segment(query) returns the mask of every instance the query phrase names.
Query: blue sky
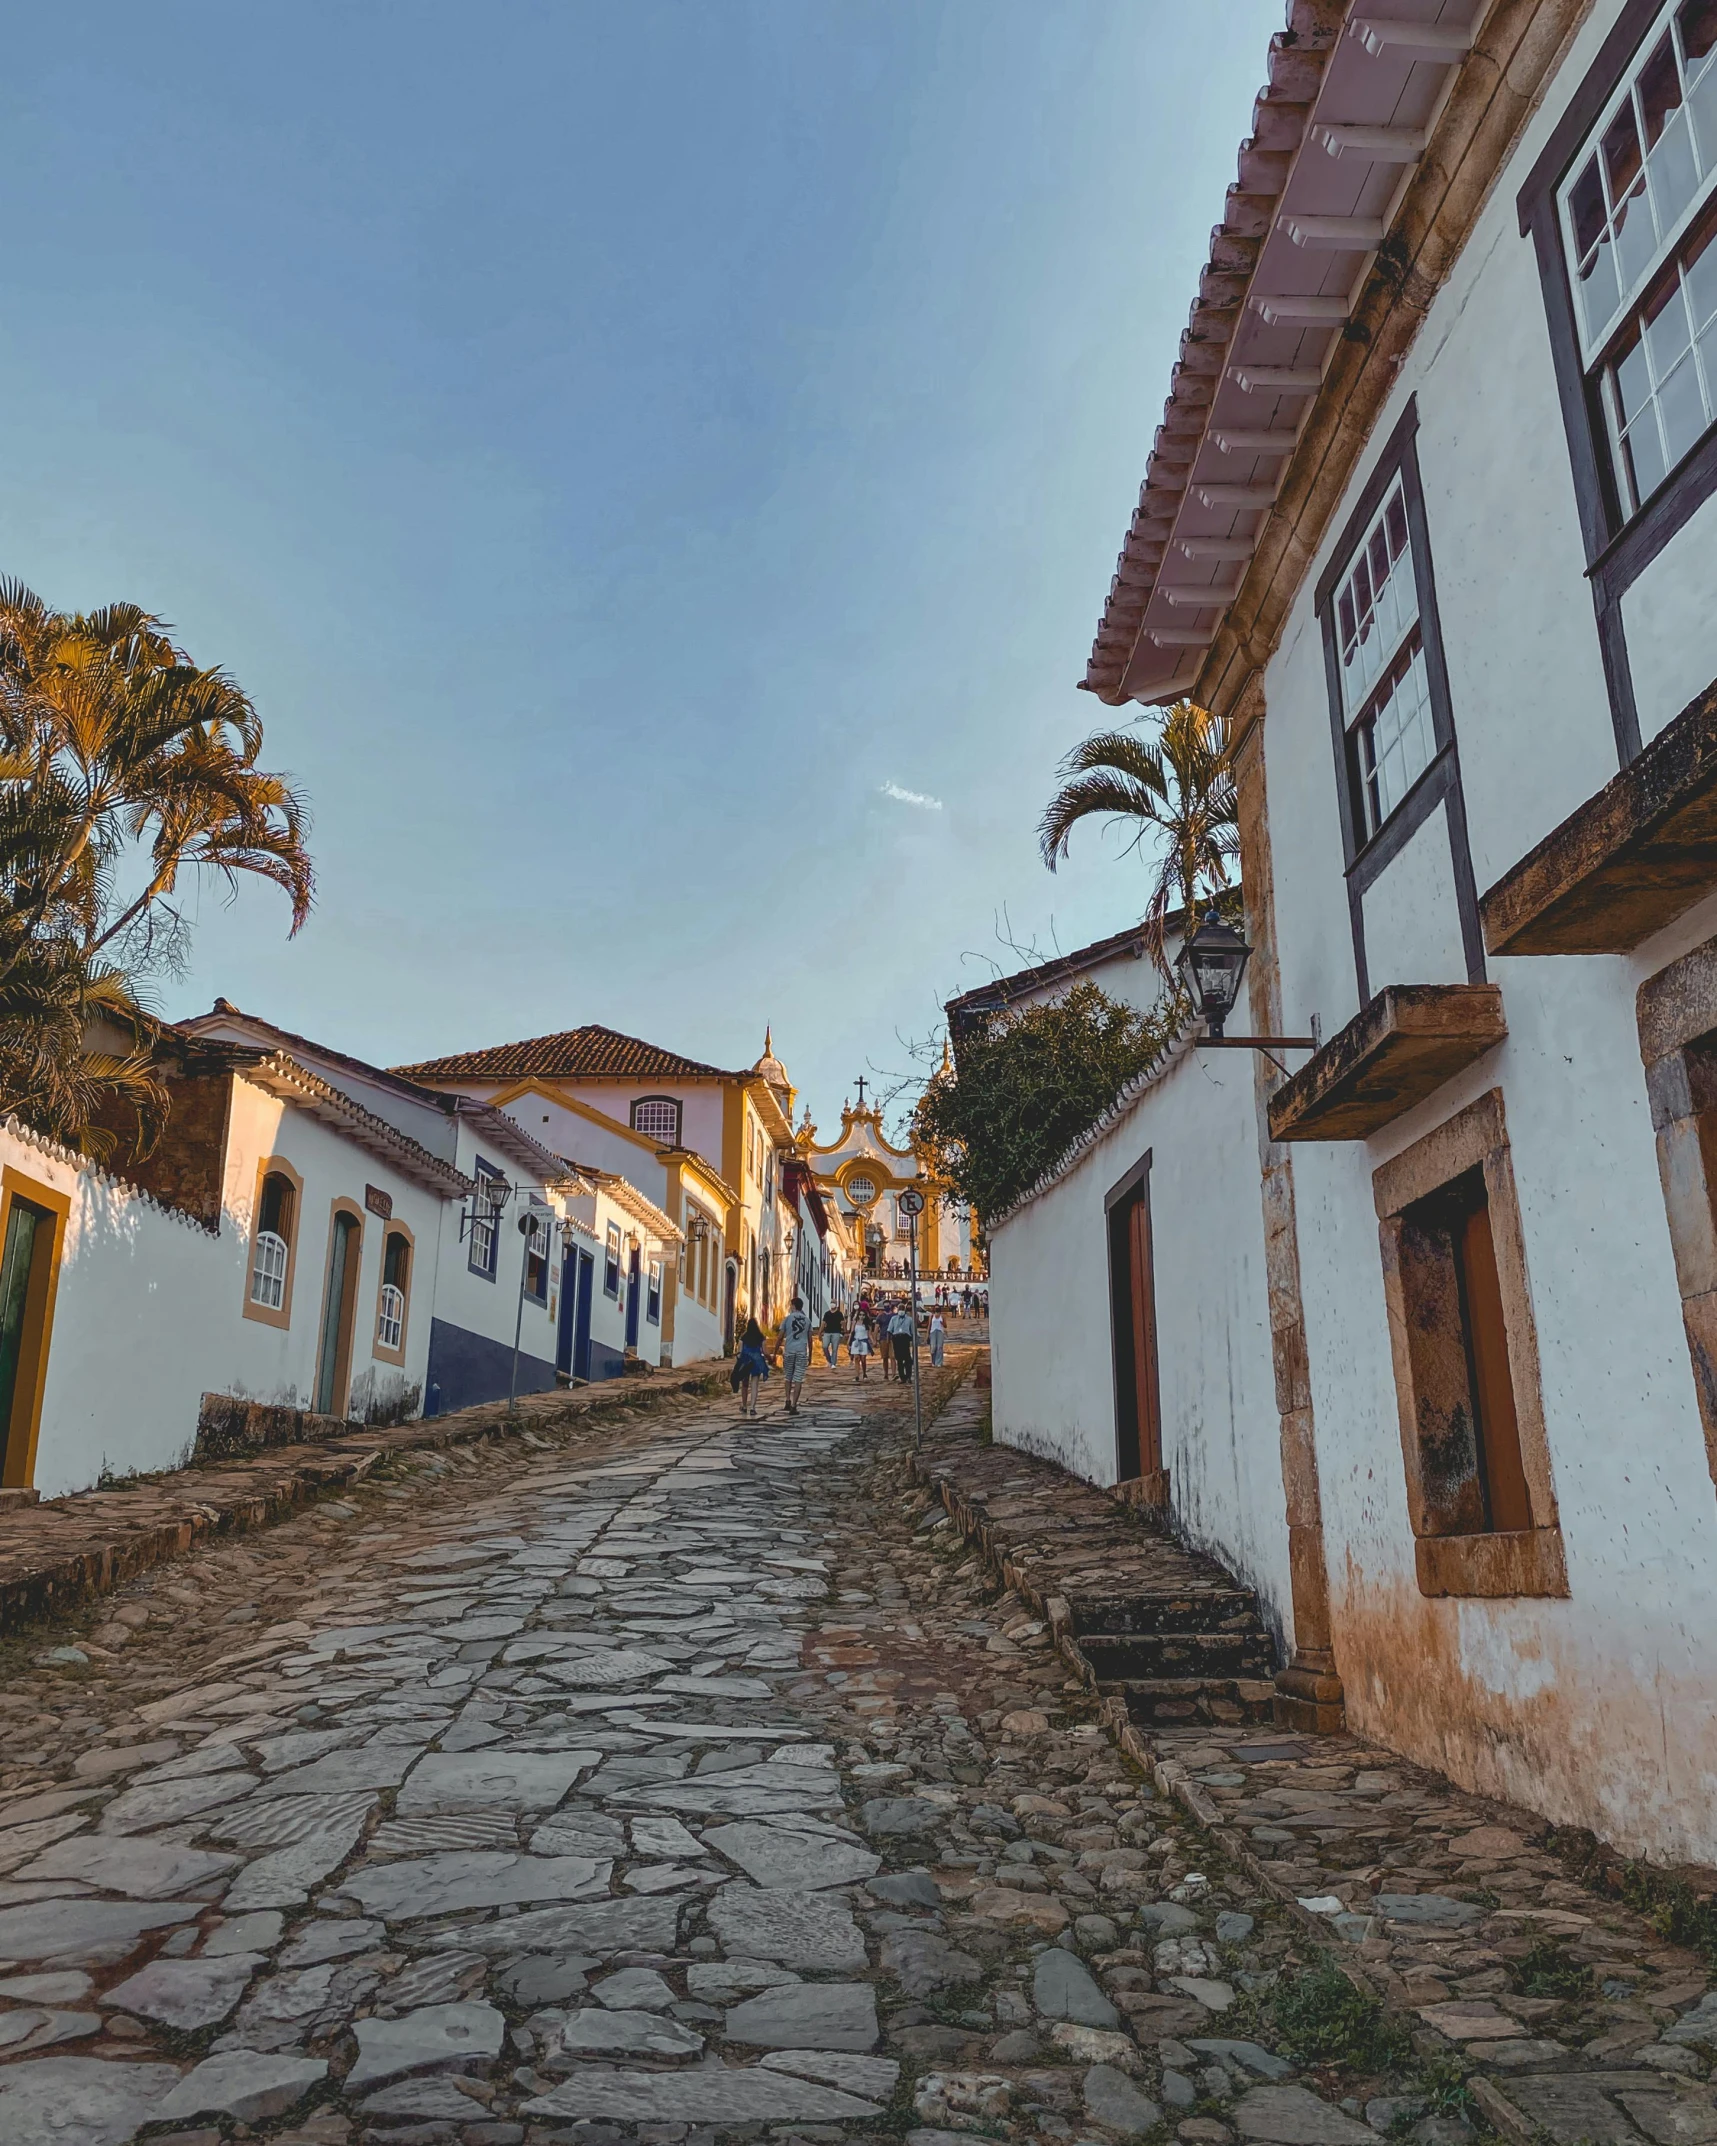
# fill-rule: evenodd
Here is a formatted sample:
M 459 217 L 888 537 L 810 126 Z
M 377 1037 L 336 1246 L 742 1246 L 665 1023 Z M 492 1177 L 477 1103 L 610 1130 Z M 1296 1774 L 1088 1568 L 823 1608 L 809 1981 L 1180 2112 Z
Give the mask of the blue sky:
M 808 0 L 498 4 L 73 5 L 17 16 L 0 85 L 0 185 L 10 206 L 0 341 L 0 568 L 67 608 L 128 596 L 171 618 L 198 660 L 226 663 L 261 706 L 269 752 L 312 796 L 320 907 L 296 941 L 271 889 L 200 898 L 190 973 L 157 989 L 162 1012 L 201 1011 L 215 994 L 383 1063 L 599 1020 L 725 1065 L 756 1056 L 765 1024 L 825 1128 L 859 1070 L 903 1063 L 896 1034 L 927 1035 L 944 997 L 1015 961 L 996 933 L 1052 951 L 1119 928 L 1140 912 L 1144 870 L 1093 831 L 1052 879 L 1032 832 L 1061 752 L 1104 716 L 1078 679 L 1282 0 Z

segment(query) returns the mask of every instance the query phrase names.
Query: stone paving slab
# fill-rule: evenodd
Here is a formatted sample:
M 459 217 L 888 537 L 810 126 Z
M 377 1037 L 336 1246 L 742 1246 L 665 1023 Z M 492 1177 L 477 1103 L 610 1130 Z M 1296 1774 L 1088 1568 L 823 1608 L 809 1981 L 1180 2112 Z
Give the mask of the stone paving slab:
M 447 1448 L 496 1437 L 510 1430 L 560 1436 L 576 1425 L 599 1426 L 614 1411 L 701 1390 L 713 1374 L 704 1367 L 688 1373 L 525 1397 L 509 1412 L 504 1404 L 491 1404 L 389 1427 L 355 1427 L 347 1437 L 307 1445 L 271 1447 L 253 1457 L 175 1471 L 28 1505 L 8 1505 L 0 1515 L 0 1634 L 15 1632 L 50 1615 L 61 1615 L 213 1537 L 265 1527 L 321 1494 L 360 1482 L 382 1460 L 400 1453 Z
M 1122 1747 L 1044 1618 L 906 1478 L 907 1397 L 814 1367 L 803 1415 L 741 1421 L 728 1397 L 680 1396 L 586 1445 L 515 1439 L 393 1457 L 345 1496 L 137 1577 L 103 1611 L 132 1637 L 80 1665 L 61 1659 L 57 1631 L 0 1659 L 0 2139 L 296 2146 L 710 2146 L 768 2134 L 782 2144 L 1096 2146 L 1177 2134 L 1182 2146 L 1359 2146 L 1405 2133 L 1416 2146 L 1592 2133 L 1635 2146 L 1716 2146 L 1706 1985 L 1615 1921 L 1589 1921 L 1619 1995 L 1547 2007 L 1513 1988 L 1529 1942 L 1457 1863 L 1430 1881 L 1391 1863 L 1366 1915 L 1288 1906 L 1223 1792 L 1276 1788 L 1283 1832 L 1339 1893 L 1360 1831 L 1325 1821 L 1367 1803 L 1356 1780 L 1307 1776 L 1283 1803 L 1284 1760 L 1183 1743 L 1158 1776 Z M 1366 1975 L 1429 1971 L 1398 2011 L 1408 2035 L 1340 2058 L 1298 2044 L 1278 1999 L 1305 2001 L 1325 1952 Z M 972 1360 L 958 1345 L 929 1398 L 944 1444 L 972 1434 L 982 1395 L 949 1390 Z M 15 1874 L 81 1840 L 99 1844 L 81 1877 Z M 1520 2034 L 1452 2044 L 1425 2016 L 1520 2025 Z M 624 1663 L 591 1685 L 556 1674 L 572 1655 Z M 48 1841 L 35 1829 L 69 1816 L 80 1829 Z

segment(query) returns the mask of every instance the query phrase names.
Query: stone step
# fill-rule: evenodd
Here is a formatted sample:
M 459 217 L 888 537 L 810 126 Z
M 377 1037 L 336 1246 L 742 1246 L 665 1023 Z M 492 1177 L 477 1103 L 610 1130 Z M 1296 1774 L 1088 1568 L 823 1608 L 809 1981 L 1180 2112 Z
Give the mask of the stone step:
M 1261 1630 L 1255 1594 L 1250 1588 L 1212 1586 L 1183 1589 L 1076 1595 L 1068 1601 L 1076 1635 L 1101 1635 L 1166 1634 L 1235 1632 L 1253 1633 Z
M 1123 1698 L 1131 1721 L 1140 1726 L 1181 1726 L 1202 1722 L 1220 1724 L 1267 1723 L 1272 1720 L 1276 1686 L 1270 1682 L 1244 1677 L 1165 1677 L 1104 1680 L 1103 1691 Z
M 1080 1635 L 1079 1646 L 1101 1682 L 1134 1679 L 1237 1677 L 1257 1680 L 1271 1678 L 1275 1665 L 1270 1637 L 1254 1622 L 1251 1629 L 1225 1632 L 1193 1631 Z

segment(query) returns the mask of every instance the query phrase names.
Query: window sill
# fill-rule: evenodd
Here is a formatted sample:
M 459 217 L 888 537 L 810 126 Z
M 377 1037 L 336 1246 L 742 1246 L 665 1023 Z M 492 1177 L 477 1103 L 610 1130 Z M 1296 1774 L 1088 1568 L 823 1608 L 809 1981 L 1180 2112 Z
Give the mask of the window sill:
M 1565 1598 L 1569 1593 L 1562 1539 L 1559 1527 L 1497 1533 L 1479 1535 L 1417 1538 L 1415 1549 L 1419 1592 L 1429 1597 L 1507 1598 L 1512 1597 Z
M 1581 806 L 1487 891 L 1479 902 L 1486 950 L 1494 956 L 1628 953 L 1717 886 L 1717 685 L 1715 680 L 1608 784 Z
M 1405 1113 L 1507 1036 L 1500 990 L 1494 985 L 1388 985 L 1278 1089 L 1269 1101 L 1269 1132 L 1275 1141 L 1364 1139 Z

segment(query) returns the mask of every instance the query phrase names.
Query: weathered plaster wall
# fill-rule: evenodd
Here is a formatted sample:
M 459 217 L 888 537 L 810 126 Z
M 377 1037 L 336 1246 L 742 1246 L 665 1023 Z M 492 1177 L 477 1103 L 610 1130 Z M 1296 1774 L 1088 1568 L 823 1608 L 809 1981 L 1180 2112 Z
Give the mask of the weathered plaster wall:
M 1717 1512 L 1688 1364 L 1635 1026 L 1634 989 L 1700 927 L 1689 920 L 1632 958 L 1493 961 L 1511 1032 L 1506 1043 L 1370 1142 L 1298 1145 L 1295 1162 L 1303 1287 L 1337 1657 L 1353 1726 L 1455 1775 L 1654 1856 L 1717 1859 Z M 1532 124 L 1409 358 L 1374 435 L 1381 446 L 1411 393 L 1419 396 L 1418 454 L 1478 887 L 1483 889 L 1613 774 L 1617 766 L 1535 262 L 1515 223 L 1514 192 L 1619 8 L 1596 7 L 1547 107 Z M 1504 1094 L 1542 1371 L 1544 1413 L 1571 1591 L 1568 1599 L 1427 1599 L 1416 1586 L 1371 1178 L 1378 1166 L 1494 1085 Z M 1327 1034 L 1358 1010 L 1335 808 L 1328 702 L 1311 596 L 1330 546 L 1313 561 L 1265 683 L 1283 999 L 1289 1027 L 1318 1010 Z M 1391 971 L 1393 958 L 1462 974 L 1452 911 L 1416 888 L 1416 934 L 1371 938 L 1371 986 L 1423 979 Z M 1717 650 L 1675 625 L 1679 645 L 1658 673 L 1641 672 L 1653 708 L 1675 697 L 1674 665 L 1717 670 Z M 1686 532 L 1649 600 L 1682 619 Z M 1647 733 L 1676 710 L 1640 708 Z
M 208 1367 L 221 1359 L 221 1331 L 237 1324 L 245 1249 L 230 1230 L 220 1237 L 119 1182 L 84 1169 L 8 1127 L 0 1127 L 0 1161 L 71 1199 L 49 1348 L 33 1483 L 47 1497 L 90 1486 L 107 1470 L 117 1474 L 171 1467 L 189 1455 Z
M 998 1441 L 1048 1455 L 1092 1481 L 1112 1483 L 1116 1475 L 1105 1195 L 1149 1150 L 1153 1156 L 1151 1201 L 1164 1449 L 1177 1525 L 1194 1545 L 1211 1550 L 1259 1592 L 1265 1616 L 1291 1642 L 1291 1610 L 1278 1426 L 1268 1320 L 1250 1055 L 1186 1048 L 1132 1109 L 1058 1183 L 1007 1219 L 992 1235 L 990 1284 L 994 1431 Z
M 1467 973 L 1452 875 L 1449 825 L 1446 806 L 1439 804 L 1405 846 L 1403 850 L 1365 894 L 1363 911 L 1367 965 L 1374 989 L 1380 982 L 1465 983 Z

